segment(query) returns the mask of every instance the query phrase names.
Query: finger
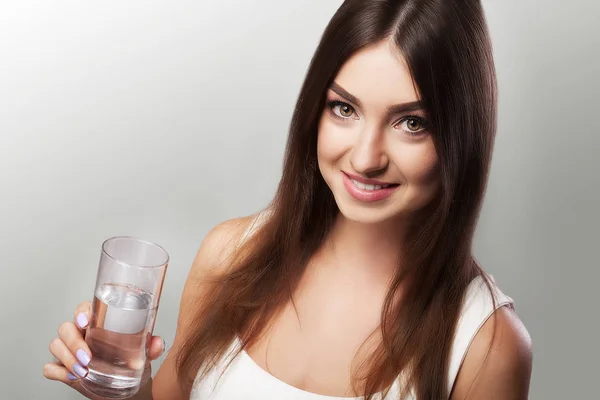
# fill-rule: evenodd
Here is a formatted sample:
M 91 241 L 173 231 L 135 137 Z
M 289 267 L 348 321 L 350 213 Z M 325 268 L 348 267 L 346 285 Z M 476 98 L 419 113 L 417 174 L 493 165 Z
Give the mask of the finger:
M 84 329 L 88 326 L 91 319 L 91 303 L 88 301 L 86 301 L 80 304 L 79 304 L 74 313 L 74 318 L 76 323 L 79 328 Z
M 158 336 L 153 336 L 148 350 L 147 358 L 150 360 L 154 360 L 158 358 L 164 353 L 166 346 L 164 339 Z
M 44 365 L 43 372 L 44 377 L 48 379 L 62 382 L 66 384 L 71 385 L 80 378 L 73 374 L 64 367 L 61 363 L 56 362 L 52 362 Z
M 61 324 L 58 330 L 58 334 L 60 339 L 68 348 L 72 355 L 75 355 L 80 365 L 84 367 L 87 367 L 91 360 L 91 352 L 80 331 L 74 323 L 70 322 L 66 322 Z
M 51 342 L 50 347 L 50 352 L 72 373 L 80 378 L 82 378 L 86 376 L 88 372 L 87 368 L 84 367 L 77 362 L 76 358 L 70 351 L 64 342 L 60 338 L 56 338 Z

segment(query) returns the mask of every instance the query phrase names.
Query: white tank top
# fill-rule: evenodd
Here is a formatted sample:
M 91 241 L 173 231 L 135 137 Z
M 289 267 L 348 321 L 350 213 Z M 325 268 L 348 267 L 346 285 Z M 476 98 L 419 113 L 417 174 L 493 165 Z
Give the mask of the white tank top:
M 280 380 L 262 368 L 243 350 L 232 361 L 229 367 L 225 368 L 241 345 L 239 339 L 236 338 L 217 366 L 202 380 L 197 379 L 193 388 L 190 399 L 195 400 L 360 400 L 364 397 L 337 397 L 321 395 L 302 390 Z M 513 306 L 513 300 L 504 294 L 494 285 L 495 308 L 491 296 L 483 277 L 479 276 L 472 281 L 467 289 L 456 330 L 456 334 L 452 346 L 448 376 L 448 397 L 470 344 L 480 328 L 493 313 L 497 309 L 506 305 Z M 375 400 L 396 400 L 400 399 L 401 380 L 397 379 L 384 399 L 380 393 L 374 396 Z M 414 395 L 410 395 L 402 400 L 414 400 Z M 489 279 L 494 283 L 493 277 Z

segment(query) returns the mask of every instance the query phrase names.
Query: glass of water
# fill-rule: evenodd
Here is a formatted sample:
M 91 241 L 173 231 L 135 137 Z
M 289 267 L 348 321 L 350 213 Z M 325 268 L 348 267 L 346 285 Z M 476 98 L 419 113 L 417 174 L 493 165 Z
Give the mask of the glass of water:
M 113 237 L 103 243 L 97 276 L 91 318 L 86 332 L 85 339 L 92 353 L 92 359 L 88 367 L 89 373 L 82 381 L 82 385 L 93 394 L 107 398 L 123 399 L 133 396 L 139 389 L 146 362 L 146 355 L 151 339 L 160 296 L 170 256 L 162 247 L 150 242 L 130 237 Z

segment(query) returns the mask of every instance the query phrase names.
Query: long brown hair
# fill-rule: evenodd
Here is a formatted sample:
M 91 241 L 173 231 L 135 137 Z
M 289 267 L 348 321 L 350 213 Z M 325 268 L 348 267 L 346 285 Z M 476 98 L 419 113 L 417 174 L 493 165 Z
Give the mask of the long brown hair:
M 324 105 L 326 91 L 344 62 L 358 50 L 385 40 L 393 40 L 408 64 L 426 110 L 438 157 L 442 185 L 439 196 L 428 208 L 427 216 L 414 232 L 398 273 L 390 287 L 381 315 L 382 340 L 370 359 L 361 391 L 367 398 L 389 385 L 401 373 L 408 378 L 406 387 L 422 399 L 442 399 L 448 396 L 447 372 L 453 337 L 463 296 L 470 281 L 482 272 L 472 257 L 472 241 L 486 186 L 496 128 L 496 82 L 491 46 L 480 0 L 345 0 L 327 26 L 309 67 L 292 118 L 281 180 L 268 216 L 251 239 L 245 242 L 234 255 L 233 266 L 209 294 L 209 305 L 195 316 L 194 331 L 190 332 L 178 354 L 177 367 L 181 387 L 188 393 L 197 374 L 203 376 L 214 367 L 237 335 L 245 346 L 252 345 L 291 297 L 309 260 L 327 236 L 339 211 L 317 165 L 317 127 Z M 410 285 L 403 291 L 402 302 L 393 301 L 401 283 L 406 286 L 406 273 L 411 273 Z

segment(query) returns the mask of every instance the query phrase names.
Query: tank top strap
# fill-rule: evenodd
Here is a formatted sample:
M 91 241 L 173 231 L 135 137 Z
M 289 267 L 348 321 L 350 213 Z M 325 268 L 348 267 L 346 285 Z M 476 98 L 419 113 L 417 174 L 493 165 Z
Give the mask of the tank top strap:
M 451 352 L 448 374 L 448 384 L 449 396 L 461 366 L 471 343 L 480 329 L 495 311 L 501 307 L 509 305 L 512 309 L 514 303 L 513 299 L 501 292 L 495 283 L 494 277 L 488 274 L 489 282 L 492 288 L 491 292 L 486 284 L 484 276 L 478 276 L 470 283 L 465 294 L 461 311 L 457 325 Z

